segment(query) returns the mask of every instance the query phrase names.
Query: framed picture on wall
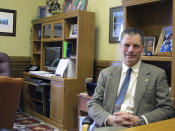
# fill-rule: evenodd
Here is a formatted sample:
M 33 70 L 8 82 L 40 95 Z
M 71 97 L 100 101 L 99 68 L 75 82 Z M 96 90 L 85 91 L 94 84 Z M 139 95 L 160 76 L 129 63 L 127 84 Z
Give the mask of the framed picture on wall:
M 118 7 L 110 8 L 110 12 L 109 25 L 109 42 L 112 43 L 116 43 L 120 41 L 120 36 L 123 30 L 123 16 L 124 14 L 122 6 Z
M 14 10 L 4 9 L 0 8 L 0 35 L 9 36 L 16 36 L 16 10 Z
M 88 0 L 73 0 L 73 10 L 86 10 L 87 8 L 87 6 Z
M 66 13 L 64 12 L 70 12 L 72 10 L 73 6 L 73 0 L 64 0 L 63 7 L 62 8 L 62 12 Z

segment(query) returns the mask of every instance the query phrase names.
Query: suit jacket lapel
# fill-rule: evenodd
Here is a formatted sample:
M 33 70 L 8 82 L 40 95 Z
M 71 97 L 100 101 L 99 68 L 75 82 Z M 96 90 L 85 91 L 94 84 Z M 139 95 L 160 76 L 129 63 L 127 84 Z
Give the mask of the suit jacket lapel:
M 117 97 L 117 94 L 119 86 L 120 79 L 122 68 L 122 66 L 116 66 L 116 68 L 114 68 L 113 73 L 112 71 L 109 77 L 109 85 L 111 88 L 111 94 L 109 94 L 111 99 L 111 111 L 113 112 Z
M 134 110 L 134 115 L 136 115 L 138 110 L 138 108 L 140 104 L 142 98 L 146 90 L 147 86 L 149 83 L 150 78 L 150 74 L 151 74 L 145 66 L 145 64 L 143 63 L 141 63 L 138 76 L 137 79 L 137 83 L 135 93 L 134 103 L 134 107 L 133 112 Z

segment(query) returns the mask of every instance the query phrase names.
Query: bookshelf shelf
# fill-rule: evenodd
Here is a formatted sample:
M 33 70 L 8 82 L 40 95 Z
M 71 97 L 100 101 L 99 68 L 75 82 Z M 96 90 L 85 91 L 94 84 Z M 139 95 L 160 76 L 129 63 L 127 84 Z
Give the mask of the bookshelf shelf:
M 43 101 L 35 98 L 31 98 L 33 101 L 38 102 L 42 104 L 45 103 Z
M 141 59 L 147 61 L 172 61 L 172 57 L 162 56 L 141 56 Z

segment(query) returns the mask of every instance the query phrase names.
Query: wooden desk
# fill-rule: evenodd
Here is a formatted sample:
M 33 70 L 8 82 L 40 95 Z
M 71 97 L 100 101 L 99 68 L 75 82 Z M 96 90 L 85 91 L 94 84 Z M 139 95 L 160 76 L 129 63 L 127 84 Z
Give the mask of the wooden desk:
M 82 116 L 87 116 L 88 112 L 87 102 L 88 102 L 91 97 L 86 94 L 83 93 L 83 95 L 81 94 L 76 95 L 78 96 L 78 127 L 81 128 L 79 119 L 81 115 Z
M 175 131 L 175 118 L 171 119 L 158 122 L 153 123 L 146 125 L 136 127 L 130 128 L 128 128 L 121 131 Z
M 175 118 L 171 119 L 158 122 L 153 123 L 146 125 L 134 127 L 130 128 L 122 129 L 122 127 L 109 127 L 95 128 L 95 130 L 93 131 L 175 131 Z

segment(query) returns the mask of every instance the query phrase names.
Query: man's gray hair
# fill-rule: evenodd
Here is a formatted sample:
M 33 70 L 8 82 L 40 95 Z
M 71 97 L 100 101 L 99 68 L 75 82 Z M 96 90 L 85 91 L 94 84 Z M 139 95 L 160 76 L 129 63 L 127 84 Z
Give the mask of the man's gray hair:
M 141 39 L 141 44 L 144 45 L 144 36 L 143 32 L 136 28 L 129 28 L 127 29 L 122 32 L 120 41 L 122 44 L 122 41 L 124 37 L 126 34 L 131 35 L 136 35 L 136 34 L 140 35 Z

